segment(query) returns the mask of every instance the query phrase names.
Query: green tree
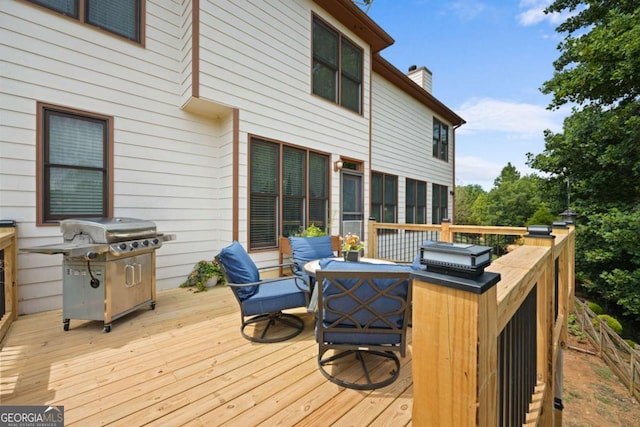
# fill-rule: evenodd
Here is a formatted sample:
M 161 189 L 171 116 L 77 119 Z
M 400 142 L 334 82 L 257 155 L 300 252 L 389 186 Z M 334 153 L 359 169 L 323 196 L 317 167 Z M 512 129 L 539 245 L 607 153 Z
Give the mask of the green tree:
M 640 95 L 640 2 L 636 0 L 555 0 L 546 12 L 573 12 L 556 30 L 565 37 L 558 47 L 561 56 L 554 62 L 554 76 L 542 85 L 542 93 L 554 95 L 549 108 L 557 108 L 565 104 L 573 104 L 572 114 L 566 119 L 561 133 L 545 132 L 545 151 L 537 155 L 528 154 L 529 165 L 550 175 L 548 183 L 556 186 L 559 195 L 569 182 L 573 206 L 578 215 L 576 262 L 578 275 L 583 279 L 588 290 L 621 307 L 624 312 L 640 320 L 640 242 L 638 238 L 640 211 Z
M 470 184 L 472 185 L 460 186 L 456 186 L 455 191 L 454 219 L 454 223 L 465 225 L 477 225 L 478 223 L 473 214 L 473 205 L 480 195 L 486 193 L 481 186 L 476 184 Z

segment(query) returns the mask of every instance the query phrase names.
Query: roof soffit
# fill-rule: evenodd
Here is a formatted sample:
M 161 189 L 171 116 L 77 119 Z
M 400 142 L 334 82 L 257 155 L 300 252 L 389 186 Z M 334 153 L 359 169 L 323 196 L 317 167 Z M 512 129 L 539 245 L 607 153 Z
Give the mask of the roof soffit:
M 351 0 L 315 0 L 313 1 L 335 18 L 342 24 L 370 45 L 372 53 L 376 53 L 393 44 L 394 39 L 379 26 Z

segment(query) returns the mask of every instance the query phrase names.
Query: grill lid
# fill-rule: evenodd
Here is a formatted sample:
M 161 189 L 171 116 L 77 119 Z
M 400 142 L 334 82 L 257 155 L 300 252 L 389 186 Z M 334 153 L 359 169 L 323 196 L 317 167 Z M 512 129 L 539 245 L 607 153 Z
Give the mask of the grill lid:
M 91 243 L 110 243 L 119 242 L 136 239 L 148 238 L 157 236 L 157 232 L 155 223 L 151 221 L 135 218 L 119 217 L 107 218 L 77 218 L 64 220 L 60 222 L 60 229 L 63 234 L 64 241 L 71 241 L 79 235 L 89 235 Z

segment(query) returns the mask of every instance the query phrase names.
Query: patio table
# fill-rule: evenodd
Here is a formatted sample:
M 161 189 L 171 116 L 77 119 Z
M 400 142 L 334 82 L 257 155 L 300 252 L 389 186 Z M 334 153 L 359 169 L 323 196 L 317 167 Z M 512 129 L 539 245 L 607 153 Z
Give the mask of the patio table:
M 308 262 L 303 266 L 303 271 L 312 278 L 316 278 L 316 273 L 320 268 L 320 259 L 316 259 Z M 312 312 L 316 311 L 318 296 L 318 286 L 314 286 L 312 292 L 309 305 L 307 311 Z M 382 259 L 361 257 L 359 263 L 378 264 L 383 264 L 392 265 L 396 263 L 391 261 Z M 329 259 L 342 262 L 346 262 L 343 257 L 337 257 L 333 258 L 329 258 Z

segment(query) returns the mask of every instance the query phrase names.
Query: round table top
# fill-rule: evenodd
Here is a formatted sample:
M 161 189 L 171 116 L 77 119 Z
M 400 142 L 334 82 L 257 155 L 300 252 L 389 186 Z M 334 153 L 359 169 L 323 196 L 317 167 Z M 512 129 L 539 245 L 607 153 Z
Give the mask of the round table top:
M 304 272 L 309 275 L 315 277 L 316 271 L 320 269 L 320 259 L 318 259 L 307 262 L 303 267 Z M 361 257 L 359 262 L 373 264 L 384 264 L 391 265 L 396 263 L 391 261 L 382 259 Z M 328 258 L 332 260 L 345 262 L 343 257 L 335 257 L 333 258 Z

